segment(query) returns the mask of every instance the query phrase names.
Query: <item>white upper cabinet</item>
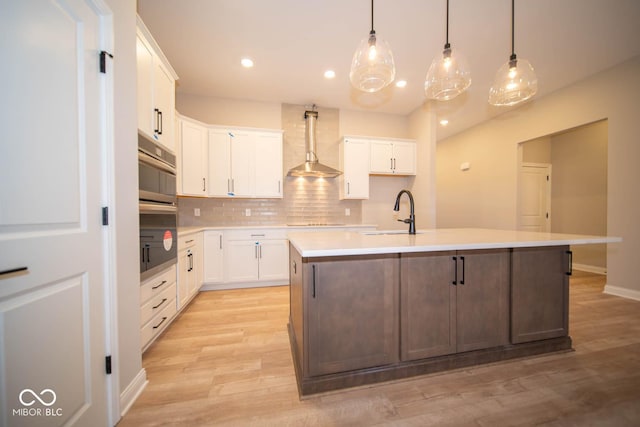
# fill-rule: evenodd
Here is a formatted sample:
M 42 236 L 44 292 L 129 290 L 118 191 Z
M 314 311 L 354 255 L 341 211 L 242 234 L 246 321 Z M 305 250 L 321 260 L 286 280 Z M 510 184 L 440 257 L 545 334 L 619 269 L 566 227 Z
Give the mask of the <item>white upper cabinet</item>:
M 191 120 L 180 117 L 178 120 L 179 134 L 178 190 L 180 195 L 197 196 L 206 197 L 208 190 L 208 135 L 207 128 L 203 125 Z
M 416 175 L 416 144 L 414 141 L 400 140 L 370 140 L 370 174 L 397 175 Z
M 369 193 L 370 148 L 368 139 L 349 137 L 345 137 L 341 140 L 339 149 L 340 163 L 340 170 L 344 173 L 338 177 L 339 185 L 339 199 L 369 199 Z
M 144 24 L 141 19 L 137 16 L 137 42 L 136 46 L 137 64 L 137 76 L 138 130 L 149 138 L 159 142 L 171 151 L 176 152 L 174 124 L 175 116 L 175 82 L 177 75 Z
M 258 197 L 283 198 L 283 144 L 282 133 L 278 132 L 261 132 L 256 135 L 255 146 L 255 172 L 256 176 L 255 185 L 255 195 Z
M 209 129 L 209 170 L 210 184 L 208 193 L 209 197 L 248 197 L 281 198 L 283 173 L 282 166 L 282 155 L 283 151 L 282 133 L 278 131 L 269 132 L 264 131 L 223 129 Z

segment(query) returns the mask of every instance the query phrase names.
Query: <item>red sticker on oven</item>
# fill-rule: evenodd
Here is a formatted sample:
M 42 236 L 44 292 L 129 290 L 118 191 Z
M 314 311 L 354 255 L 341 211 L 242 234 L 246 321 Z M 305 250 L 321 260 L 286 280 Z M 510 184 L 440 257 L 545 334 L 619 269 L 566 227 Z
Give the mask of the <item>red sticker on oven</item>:
M 173 241 L 173 237 L 171 232 L 170 230 L 166 230 L 163 237 L 163 242 L 164 248 L 167 252 L 171 249 Z

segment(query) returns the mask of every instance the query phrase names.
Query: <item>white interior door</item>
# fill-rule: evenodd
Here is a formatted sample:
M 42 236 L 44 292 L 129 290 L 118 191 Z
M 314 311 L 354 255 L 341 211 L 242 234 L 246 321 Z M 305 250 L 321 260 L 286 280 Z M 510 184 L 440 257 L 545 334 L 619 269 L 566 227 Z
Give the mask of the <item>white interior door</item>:
M 520 168 L 519 187 L 519 209 L 518 226 L 519 230 L 532 231 L 549 232 L 551 216 L 550 208 L 551 192 L 551 164 L 523 163 Z
M 1 53 L 0 78 L 3 99 L 0 107 L 0 423 L 5 426 L 107 425 L 106 364 L 104 252 L 101 219 L 103 167 L 101 151 L 105 143 L 104 77 L 99 71 L 99 48 L 112 30 L 99 14 L 105 7 L 90 0 L 28 0 L 0 2 Z

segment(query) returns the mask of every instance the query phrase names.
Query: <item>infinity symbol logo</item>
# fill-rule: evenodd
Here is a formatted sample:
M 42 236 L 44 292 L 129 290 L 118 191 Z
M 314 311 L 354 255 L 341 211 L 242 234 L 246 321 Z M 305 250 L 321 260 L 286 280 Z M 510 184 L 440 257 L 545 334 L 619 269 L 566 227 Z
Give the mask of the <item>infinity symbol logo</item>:
M 41 391 L 39 395 L 30 389 L 25 389 L 20 393 L 19 398 L 20 402 L 25 406 L 32 406 L 37 400 L 43 405 L 47 407 L 52 406 L 56 402 L 57 398 L 56 394 L 53 390 L 49 389 L 45 389 Z M 51 400 L 52 401 L 48 402 L 42 398 L 47 394 L 51 395 Z M 31 400 L 26 400 L 25 402 L 24 395 L 27 394 L 31 394 L 32 397 Z

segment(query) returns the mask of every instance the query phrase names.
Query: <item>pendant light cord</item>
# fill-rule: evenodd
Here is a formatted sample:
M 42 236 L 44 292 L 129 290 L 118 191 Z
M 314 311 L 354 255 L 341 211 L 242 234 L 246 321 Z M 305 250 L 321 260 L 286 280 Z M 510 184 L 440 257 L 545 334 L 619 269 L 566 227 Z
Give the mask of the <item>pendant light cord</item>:
M 371 29 L 370 34 L 375 34 L 374 25 L 374 0 L 371 0 Z
M 446 40 L 445 49 L 450 47 L 449 40 L 449 0 L 447 0 L 446 5 Z
M 512 46 L 512 53 L 510 58 L 511 60 L 515 60 L 516 59 L 515 48 L 515 35 L 514 37 L 515 29 L 515 15 L 514 8 L 515 0 L 512 0 L 512 24 L 511 28 L 512 32 L 511 36 Z

